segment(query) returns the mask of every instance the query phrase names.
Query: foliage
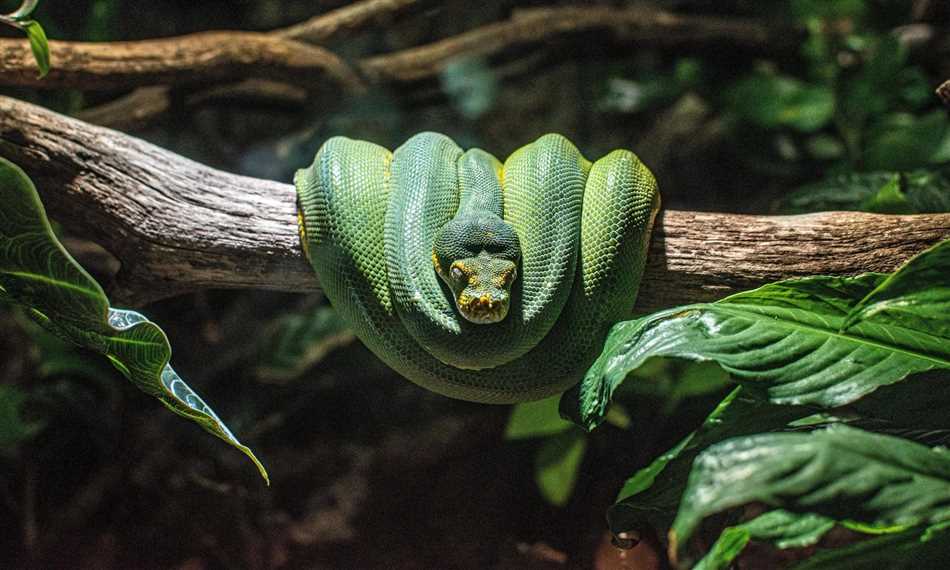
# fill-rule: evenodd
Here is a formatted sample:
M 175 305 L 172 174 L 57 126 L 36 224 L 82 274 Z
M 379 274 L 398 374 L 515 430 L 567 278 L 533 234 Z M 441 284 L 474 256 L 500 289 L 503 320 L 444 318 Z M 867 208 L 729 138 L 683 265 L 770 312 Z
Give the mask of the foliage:
M 554 400 L 513 407 L 507 446 L 534 475 L 524 477 L 556 511 L 541 505 L 545 521 L 540 533 L 516 506 L 502 514 L 519 539 L 536 536 L 560 550 L 576 543 L 577 521 L 597 520 L 596 506 L 575 488 L 578 481 L 604 486 L 630 474 L 607 518 L 617 534 L 653 527 L 663 536 L 683 510 L 675 553 L 683 567 L 724 568 L 737 563 L 748 545 L 768 544 L 799 560 L 797 568 L 937 568 L 949 566 L 950 538 L 946 522 L 879 528 L 875 500 L 897 497 L 925 507 L 918 490 L 940 491 L 947 480 L 899 471 L 911 457 L 939 466 L 950 434 L 945 411 L 950 404 L 945 368 L 906 375 L 925 359 L 907 357 L 908 343 L 937 339 L 945 304 L 907 315 L 902 308 L 936 292 L 935 276 L 905 268 L 901 284 L 883 275 L 774 284 L 725 301 L 647 316 L 621 328 L 654 341 L 679 338 L 666 328 L 692 323 L 696 349 L 685 341 L 666 357 L 634 357 L 633 337 L 611 346 L 632 348 L 616 359 L 610 386 L 600 386 L 607 421 L 615 427 L 590 436 L 558 418 Z M 910 18 L 910 2 L 795 0 L 788 2 L 722 2 L 691 6 L 657 1 L 665 8 L 699 17 L 737 15 L 803 31 L 798 47 L 742 50 L 727 40 L 701 51 L 643 44 L 632 50 L 592 34 L 578 36 L 576 49 L 560 50 L 561 40 L 491 56 L 458 59 L 436 81 L 374 90 L 363 99 L 311 92 L 308 106 L 192 103 L 202 86 L 175 91 L 174 112 L 146 136 L 179 153 L 254 176 L 286 180 L 323 140 L 337 133 L 390 145 L 420 130 L 448 131 L 458 140 L 505 154 L 534 133 L 568 131 L 586 150 L 632 147 L 659 173 L 670 208 L 795 213 L 836 210 L 907 214 L 950 212 L 950 128 L 931 87 L 940 82 L 938 41 L 916 50 L 904 33 L 917 26 L 939 28 L 944 23 Z M 415 423 L 425 410 L 451 408 L 445 400 L 380 396 L 374 367 L 325 356 L 350 338 L 320 301 L 289 317 L 286 306 L 260 308 L 250 292 L 189 296 L 148 308 L 184 347 L 218 335 L 236 365 L 199 367 L 201 385 L 235 388 L 234 416 L 263 417 L 272 437 L 253 436 L 273 455 L 301 459 L 280 462 L 277 490 L 263 499 L 229 482 L 201 481 L 213 491 L 191 495 L 206 508 L 194 510 L 176 506 L 181 479 L 154 477 L 155 457 L 105 494 L 102 520 L 92 519 L 78 540 L 95 545 L 100 529 L 118 544 L 140 542 L 142 526 L 126 525 L 136 501 L 148 504 L 133 516 L 184 546 L 168 555 L 224 567 L 261 564 L 252 536 L 265 535 L 276 551 L 292 553 L 290 565 L 326 565 L 298 557 L 319 547 L 303 541 L 302 521 L 319 521 L 328 502 L 359 515 L 342 523 L 358 545 L 379 539 L 381 526 L 367 530 L 354 522 L 387 512 L 379 497 L 403 492 L 379 486 L 393 461 L 333 483 L 301 474 L 311 457 L 326 458 L 326 433 L 300 428 L 318 423 L 348 436 L 346 451 L 401 439 L 381 433 L 396 415 Z M 25 456 L 36 440 L 69 437 L 43 409 L 55 399 L 100 428 L 117 417 L 116 402 L 128 397 L 99 356 L 68 346 L 30 322 L 19 322 L 38 368 L 0 385 L 0 460 Z M 38 17 L 53 37 L 100 41 L 166 36 L 206 29 L 272 29 L 317 13 L 313 2 L 188 3 L 169 8 L 159 1 L 44 3 Z M 477 6 L 478 22 L 443 4 L 388 27 L 328 46 L 354 61 L 366 55 L 445 38 L 511 12 L 509 4 Z M 876 339 L 866 346 L 891 367 L 879 375 L 856 372 L 867 362 L 816 358 L 832 348 L 864 344 L 865 335 Z M 48 91 L 25 95 L 71 115 L 112 95 Z M 792 341 L 824 346 L 812 352 L 821 386 L 813 393 L 798 375 Z M 458 495 L 485 493 L 486 480 L 458 468 Z M 227 303 L 253 307 L 254 318 L 230 328 L 220 308 Z M 21 16 L 42 74 L 48 66 L 46 42 Z M 762 335 L 715 337 L 741 322 L 775 335 L 776 344 L 766 346 Z M 729 450 L 754 445 L 778 454 L 740 465 Z M 791 475 L 752 481 L 780 459 L 801 461 Z M 143 496 L 143 479 L 173 486 L 175 501 Z M 242 371 L 269 384 L 249 398 L 246 382 L 232 381 Z M 51 469 L 68 472 L 80 451 L 50 459 Z M 14 487 L 19 481 L 5 473 L 0 480 L 0 499 Z M 818 465 L 842 475 L 840 484 L 819 478 Z M 791 481 L 815 486 L 810 494 L 782 487 Z M 207 358 L 176 349 L 178 363 Z M 8 310 L 3 319 L 23 321 L 26 309 Z M 441 466 L 425 469 L 424 476 L 449 477 Z M 308 382 L 316 366 L 320 376 L 346 382 Z M 360 504 L 368 479 L 375 500 Z M 599 446 L 605 434 L 628 445 Z M 444 510 L 428 532 L 443 532 Z M 677 112 L 691 103 L 693 125 Z M 330 469 L 333 474 L 346 468 L 334 454 Z M 716 504 L 689 500 L 700 490 Z M 718 341 L 732 350 L 705 354 Z M 327 386 L 344 386 L 343 395 L 327 394 Z M 242 346 L 230 334 L 256 337 Z M 51 529 L 51 542 L 71 534 Z M 874 442 L 874 457 L 858 442 Z M 477 527 L 465 539 L 483 540 Z M 358 500 L 340 495 L 356 487 Z M 273 510 L 262 513 L 255 506 L 273 503 Z M 252 562 L 229 557 L 244 551 Z M 788 333 L 796 324 L 809 334 Z M 284 535 L 303 542 L 278 543 Z
M 250 450 L 239 442 L 213 411 L 170 367 L 171 348 L 163 331 L 138 312 L 112 308 L 98 283 L 76 263 L 55 237 L 32 182 L 17 166 L 0 158 L 0 188 L 3 198 L 0 214 L 0 299 L 23 305 L 31 319 L 59 337 L 102 354 L 127 378 L 141 390 L 155 397 L 170 410 L 197 423 L 206 430 L 242 451 L 255 463 L 265 481 L 268 473 Z
M 716 362 L 743 386 L 734 390 L 695 432 L 627 481 L 608 517 L 616 535 L 649 526 L 670 529 L 670 549 L 673 559 L 690 560 L 689 543 L 705 517 L 750 505 L 766 505 L 767 513 L 724 530 L 699 567 L 726 568 L 750 540 L 769 541 L 780 549 L 812 545 L 837 522 L 859 532 L 898 533 L 950 521 L 950 456 L 943 447 L 931 448 L 900 437 L 873 433 L 841 422 L 893 430 L 893 424 L 866 421 L 875 414 L 873 405 L 840 415 L 815 412 L 856 403 L 881 387 L 929 370 L 927 383 L 942 394 L 950 373 L 950 239 L 914 257 L 891 275 L 869 274 L 848 278 L 816 277 L 775 283 L 716 302 L 667 310 L 615 326 L 601 355 L 573 398 L 566 397 L 561 405 L 590 427 L 601 421 L 611 395 L 630 373 L 657 356 Z M 904 421 L 950 429 L 939 409 Z M 906 549 L 932 549 L 930 542 L 910 540 Z
M 22 30 L 27 36 L 33 54 L 39 69 L 39 76 L 42 77 L 48 74 L 50 67 L 50 56 L 48 42 L 44 29 L 39 23 L 30 17 L 38 5 L 39 0 L 23 0 L 20 7 L 11 13 L 0 15 L 0 22 Z

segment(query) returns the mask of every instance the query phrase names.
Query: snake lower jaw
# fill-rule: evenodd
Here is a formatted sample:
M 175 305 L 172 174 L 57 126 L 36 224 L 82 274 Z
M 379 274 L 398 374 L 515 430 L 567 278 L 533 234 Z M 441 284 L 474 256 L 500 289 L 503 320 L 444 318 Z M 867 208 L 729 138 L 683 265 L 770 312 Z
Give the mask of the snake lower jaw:
M 506 318 L 509 308 L 509 304 L 507 300 L 494 300 L 486 295 L 477 298 L 459 299 L 456 304 L 459 313 L 468 321 L 475 324 L 491 324 L 499 322 Z

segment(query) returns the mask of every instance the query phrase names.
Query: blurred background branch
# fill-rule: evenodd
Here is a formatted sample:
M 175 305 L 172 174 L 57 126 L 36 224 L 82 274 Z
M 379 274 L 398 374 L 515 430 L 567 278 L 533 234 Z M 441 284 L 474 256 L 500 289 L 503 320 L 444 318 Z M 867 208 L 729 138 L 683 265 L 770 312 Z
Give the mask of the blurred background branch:
M 253 81 L 222 89 L 248 100 L 299 102 L 299 88 L 328 80 L 352 91 L 364 88 L 357 74 L 374 83 L 415 81 L 439 75 L 452 61 L 492 55 L 520 45 L 540 43 L 555 36 L 603 30 L 622 43 L 636 45 L 698 45 L 726 43 L 752 50 L 778 52 L 793 49 L 801 32 L 751 19 L 680 15 L 646 5 L 618 8 L 606 6 L 563 6 L 514 10 L 508 20 L 482 26 L 435 42 L 386 54 L 358 58 L 351 68 L 331 52 L 313 45 L 348 35 L 421 3 L 417 0 L 365 0 L 313 18 L 302 23 L 263 34 L 243 32 L 209 32 L 152 40 L 98 43 L 50 42 L 56 62 L 50 75 L 41 81 L 36 77 L 29 51 L 22 41 L 0 38 L 0 60 L 5 71 L 0 83 L 48 89 L 69 87 L 89 90 L 142 87 L 132 93 L 98 107 L 84 110 L 81 116 L 88 121 L 117 128 L 142 128 L 169 110 L 174 99 L 173 87 L 252 77 L 284 81 L 293 87 L 278 89 L 271 82 Z M 190 93 L 185 104 L 206 101 L 210 95 Z

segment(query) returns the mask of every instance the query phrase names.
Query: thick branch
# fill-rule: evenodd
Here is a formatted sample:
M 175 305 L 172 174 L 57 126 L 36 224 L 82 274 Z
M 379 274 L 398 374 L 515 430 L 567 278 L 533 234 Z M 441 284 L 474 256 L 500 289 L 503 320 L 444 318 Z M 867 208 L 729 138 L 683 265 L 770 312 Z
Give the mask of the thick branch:
M 120 302 L 140 304 L 159 297 L 206 288 L 258 288 L 300 292 L 316 289 L 318 285 L 300 250 L 296 222 L 295 195 L 292 185 L 229 174 L 201 165 L 128 135 L 81 122 L 15 99 L 0 98 L 0 154 L 24 167 L 34 179 L 52 216 L 72 231 L 91 236 L 115 254 L 124 265 L 113 293 Z M 778 279 L 819 274 L 852 274 L 868 271 L 890 271 L 910 256 L 950 235 L 950 215 L 890 216 L 843 212 L 784 217 L 665 211 L 658 219 L 638 308 L 644 310 L 712 299 Z
M 170 38 L 139 41 L 98 43 L 50 41 L 51 69 L 47 77 L 39 78 L 28 44 L 20 39 L 0 39 L 0 84 L 46 88 L 109 89 L 161 84 L 170 85 L 193 84 L 252 77 L 281 80 L 294 84 L 320 84 L 327 76 L 347 88 L 357 90 L 362 86 L 361 80 L 344 62 L 331 52 L 319 47 L 266 34 L 233 31 L 229 32 L 206 32 Z

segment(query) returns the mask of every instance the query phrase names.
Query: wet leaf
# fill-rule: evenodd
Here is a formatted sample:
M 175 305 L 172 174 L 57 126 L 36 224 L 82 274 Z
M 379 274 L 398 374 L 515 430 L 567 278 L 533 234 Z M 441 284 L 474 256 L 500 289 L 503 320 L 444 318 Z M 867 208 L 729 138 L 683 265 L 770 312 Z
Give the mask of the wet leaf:
M 718 512 L 755 502 L 800 513 L 810 513 L 838 520 L 851 520 L 877 527 L 902 526 L 906 527 L 950 521 L 950 454 L 944 448 L 931 448 L 902 439 L 863 431 L 838 424 L 808 433 L 775 433 L 736 438 L 711 446 L 699 455 L 693 465 L 688 484 L 671 531 L 671 548 L 682 552 L 702 519 Z
M 821 550 L 802 562 L 791 567 L 795 570 L 836 570 L 844 568 L 851 570 L 877 570 L 883 568 L 890 570 L 914 570 L 934 568 L 944 568 L 950 565 L 950 524 L 945 523 L 929 527 L 919 527 L 897 534 L 886 535 L 831 550 Z
M 833 407 L 848 404 L 884 385 L 896 383 L 913 373 L 950 368 L 950 278 L 949 240 L 916 256 L 893 275 L 866 274 L 855 277 L 817 277 L 777 282 L 715 302 L 678 307 L 614 326 L 601 355 L 567 399 L 583 425 L 589 428 L 601 422 L 614 390 L 634 370 L 653 357 L 674 357 L 697 361 L 715 361 L 740 382 L 759 391 L 773 403 Z
M 99 284 L 70 256 L 53 234 L 38 195 L 32 183 L 22 170 L 8 161 L 0 159 L 0 287 L 5 297 L 26 307 L 29 316 L 49 331 L 66 340 L 102 354 L 139 389 L 155 397 L 172 411 L 191 420 L 244 453 L 252 460 L 267 481 L 267 473 L 250 449 L 240 443 L 209 406 L 186 384 L 170 366 L 171 348 L 163 331 L 138 312 L 112 308 Z

